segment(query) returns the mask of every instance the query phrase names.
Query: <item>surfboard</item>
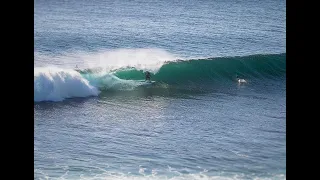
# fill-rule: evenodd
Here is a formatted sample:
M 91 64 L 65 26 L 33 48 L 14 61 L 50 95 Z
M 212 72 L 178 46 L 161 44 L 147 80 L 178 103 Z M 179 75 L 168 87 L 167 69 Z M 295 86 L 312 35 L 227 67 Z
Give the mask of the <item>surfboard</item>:
M 156 81 L 140 80 L 138 80 L 136 81 L 140 83 L 140 86 L 146 86 L 155 84 Z
M 246 83 L 248 82 L 244 79 L 238 79 L 238 83 Z

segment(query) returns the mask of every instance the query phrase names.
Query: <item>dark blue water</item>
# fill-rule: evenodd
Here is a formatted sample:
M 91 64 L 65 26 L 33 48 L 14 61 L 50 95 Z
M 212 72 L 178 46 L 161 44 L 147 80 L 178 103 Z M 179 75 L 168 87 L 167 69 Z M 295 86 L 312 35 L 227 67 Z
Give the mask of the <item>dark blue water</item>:
M 34 19 L 35 62 L 34 147 L 34 171 L 35 179 L 286 179 L 286 80 L 282 69 L 277 71 L 278 64 L 270 60 L 270 63 L 250 62 L 239 66 L 232 63 L 225 65 L 219 60 L 216 65 L 224 69 L 216 73 L 217 67 L 208 68 L 204 71 L 197 69 L 201 64 L 194 63 L 195 70 L 184 64 L 178 64 L 161 71 L 166 61 L 200 59 L 202 63 L 205 58 L 214 61 L 215 57 L 226 57 L 262 54 L 278 54 L 286 52 L 286 2 L 278 0 L 256 1 L 228 1 L 177 1 L 171 0 L 157 1 L 147 0 L 98 1 L 72 0 L 68 1 L 36 0 Z M 131 74 L 121 77 L 109 71 L 132 66 L 138 70 L 150 70 L 155 78 L 160 81 L 162 76 L 172 77 L 171 82 L 180 82 L 171 84 L 160 82 L 153 86 L 129 79 L 140 75 Z M 73 70 L 76 65 L 81 69 L 98 67 L 104 70 L 96 73 L 81 74 Z M 248 83 L 239 83 L 232 78 L 232 73 L 239 73 Z M 194 77 L 191 81 L 182 77 Z

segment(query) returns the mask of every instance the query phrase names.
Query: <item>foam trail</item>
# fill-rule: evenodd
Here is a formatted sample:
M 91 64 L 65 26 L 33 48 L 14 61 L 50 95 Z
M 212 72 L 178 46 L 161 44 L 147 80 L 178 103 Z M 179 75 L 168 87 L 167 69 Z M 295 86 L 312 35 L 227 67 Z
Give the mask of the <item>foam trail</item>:
M 137 87 L 146 83 L 141 81 L 127 80 L 121 79 L 112 74 L 101 72 L 102 73 L 85 74 L 81 75 L 90 82 L 90 84 L 102 90 L 118 90 L 123 91 L 132 90 Z
M 89 81 L 85 79 L 77 72 L 73 70 L 68 70 L 55 67 L 43 67 L 39 68 L 34 68 L 34 102 L 47 101 L 61 101 L 67 98 L 76 97 L 81 97 L 96 96 L 99 94 L 99 90 L 95 86 L 90 85 Z

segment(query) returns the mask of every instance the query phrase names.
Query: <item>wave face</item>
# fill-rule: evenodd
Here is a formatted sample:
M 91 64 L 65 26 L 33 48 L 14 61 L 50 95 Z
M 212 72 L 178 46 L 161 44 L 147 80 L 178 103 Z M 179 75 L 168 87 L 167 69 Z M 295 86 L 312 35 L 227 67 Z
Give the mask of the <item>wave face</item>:
M 265 78 L 278 78 L 284 76 L 286 73 L 286 54 L 278 54 L 274 55 L 256 55 L 237 57 L 226 57 L 202 59 L 195 59 L 165 63 L 152 77 L 152 80 L 158 81 L 170 84 L 183 84 L 189 82 L 196 83 L 232 80 L 232 81 L 237 77 L 246 79 Z M 143 79 L 144 77 L 143 71 L 135 68 L 127 68 L 116 71 L 114 74 L 121 79 Z
M 247 81 L 255 79 L 275 79 L 285 77 L 286 71 L 286 54 L 240 56 L 236 57 L 225 57 L 201 59 L 180 60 L 163 62 L 161 66 L 152 69 L 152 80 L 162 87 L 169 88 L 171 86 L 162 86 L 163 84 L 170 85 L 178 85 L 199 84 L 206 85 L 218 82 L 228 82 L 235 81 L 236 77 L 243 78 Z M 95 96 L 99 95 L 100 91 L 113 90 L 117 91 L 126 90 L 132 90 L 146 83 L 140 80 L 144 80 L 144 73 L 149 67 L 141 68 L 139 63 L 139 67 L 131 66 L 127 66 L 113 70 L 106 70 L 106 68 L 93 68 L 82 70 L 64 69 L 53 67 L 39 68 L 35 68 L 34 81 L 34 101 L 61 101 L 67 98 Z

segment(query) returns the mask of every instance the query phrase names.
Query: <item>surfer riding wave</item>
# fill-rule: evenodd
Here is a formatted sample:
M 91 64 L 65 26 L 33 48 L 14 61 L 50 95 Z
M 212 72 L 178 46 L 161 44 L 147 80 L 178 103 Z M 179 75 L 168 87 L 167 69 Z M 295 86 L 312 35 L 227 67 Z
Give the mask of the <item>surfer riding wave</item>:
M 149 71 L 146 71 L 145 76 L 145 80 L 147 81 L 151 81 L 151 75 Z

